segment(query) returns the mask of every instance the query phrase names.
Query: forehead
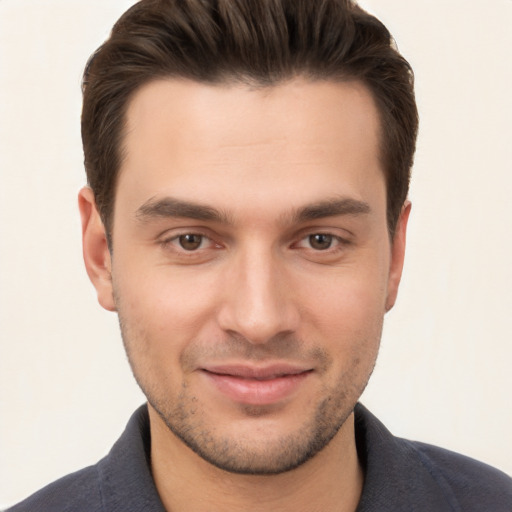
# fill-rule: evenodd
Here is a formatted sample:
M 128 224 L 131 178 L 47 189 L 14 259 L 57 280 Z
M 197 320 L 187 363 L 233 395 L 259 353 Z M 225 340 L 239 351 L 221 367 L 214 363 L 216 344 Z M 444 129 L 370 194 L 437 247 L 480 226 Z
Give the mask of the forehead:
M 247 85 L 230 84 L 210 85 L 187 80 L 154 80 L 141 88 L 128 104 L 127 115 L 126 145 L 130 147 L 130 133 L 138 138 L 145 134 L 152 138 L 158 133 L 163 136 L 175 136 L 182 142 L 212 144 L 217 149 L 220 141 L 229 142 L 230 136 L 248 144 L 263 143 L 268 139 L 278 143 L 285 135 L 299 142 L 303 140 L 349 145 L 354 139 L 360 139 L 362 135 L 371 145 L 378 132 L 377 112 L 371 93 L 362 83 L 355 81 L 342 82 L 294 80 L 273 86 L 253 88 Z
M 149 83 L 136 93 L 128 107 L 124 143 L 125 157 L 120 171 L 118 194 L 130 194 L 129 200 L 141 203 L 160 194 L 199 201 L 208 204 L 212 201 L 235 205 L 235 195 L 243 190 L 245 199 L 241 206 L 267 207 L 270 202 L 277 208 L 285 195 L 292 195 L 295 203 L 320 200 L 327 195 L 360 195 L 363 188 L 374 185 L 382 189 L 383 178 L 378 155 L 379 125 L 376 107 L 369 91 L 358 82 L 309 82 L 297 79 L 280 85 L 255 89 L 245 85 L 211 85 L 182 80 L 161 80 Z

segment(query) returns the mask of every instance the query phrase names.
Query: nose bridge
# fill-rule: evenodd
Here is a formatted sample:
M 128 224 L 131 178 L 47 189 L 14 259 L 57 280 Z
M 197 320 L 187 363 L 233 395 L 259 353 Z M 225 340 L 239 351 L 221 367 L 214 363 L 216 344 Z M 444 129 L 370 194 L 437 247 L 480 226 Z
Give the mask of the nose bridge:
M 295 330 L 297 318 L 286 276 L 284 261 L 269 248 L 261 244 L 252 243 L 239 252 L 232 264 L 225 287 L 224 299 L 220 316 L 221 327 L 225 330 L 235 332 L 252 343 L 264 343 L 279 334 L 288 333 Z

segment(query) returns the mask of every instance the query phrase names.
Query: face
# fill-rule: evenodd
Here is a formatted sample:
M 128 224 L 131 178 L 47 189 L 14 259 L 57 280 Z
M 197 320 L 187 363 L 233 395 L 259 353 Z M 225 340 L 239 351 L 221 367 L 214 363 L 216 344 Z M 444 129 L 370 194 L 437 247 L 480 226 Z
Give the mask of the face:
M 369 92 L 359 83 L 308 82 L 297 80 L 270 88 L 254 89 L 244 86 L 214 86 L 171 80 L 153 82 L 140 90 L 129 105 L 124 145 L 126 156 L 119 174 L 113 225 L 113 249 L 111 257 L 89 190 L 81 198 L 86 263 L 103 307 L 118 311 L 124 342 L 135 377 L 149 400 L 150 409 L 168 428 L 168 435 L 185 443 L 204 459 L 227 471 L 257 474 L 279 473 L 300 465 L 325 447 L 350 415 L 371 374 L 378 351 L 384 312 L 393 305 L 401 272 L 407 210 L 402 216 L 394 243 L 390 242 L 386 221 L 386 188 L 378 153 L 379 133 L 378 114 Z

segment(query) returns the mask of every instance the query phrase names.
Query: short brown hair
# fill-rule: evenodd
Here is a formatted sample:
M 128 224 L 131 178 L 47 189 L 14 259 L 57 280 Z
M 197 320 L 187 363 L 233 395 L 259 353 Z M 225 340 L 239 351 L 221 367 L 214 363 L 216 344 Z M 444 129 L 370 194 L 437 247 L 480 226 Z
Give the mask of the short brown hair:
M 418 121 L 411 66 L 399 53 L 389 32 L 379 20 L 366 12 L 352 0 L 141 0 L 127 11 L 116 23 L 109 38 L 91 57 L 84 73 L 83 88 L 82 135 L 87 176 L 108 235 L 111 231 L 117 177 L 123 156 L 122 144 L 127 106 L 134 93 L 143 85 L 158 78 L 172 77 L 185 78 L 205 83 L 240 82 L 269 87 L 299 75 L 314 80 L 358 80 L 371 91 L 379 112 L 381 124 L 381 157 L 387 185 L 387 218 L 389 230 L 392 237 L 403 204 L 407 196 L 416 140 Z

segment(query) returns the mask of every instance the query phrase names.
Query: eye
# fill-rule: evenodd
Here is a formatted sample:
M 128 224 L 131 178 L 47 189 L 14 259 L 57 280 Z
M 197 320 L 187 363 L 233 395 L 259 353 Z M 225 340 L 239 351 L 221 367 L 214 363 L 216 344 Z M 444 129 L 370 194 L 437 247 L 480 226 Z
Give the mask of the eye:
M 200 248 L 203 243 L 205 237 L 203 235 L 195 234 L 185 234 L 179 236 L 177 240 L 179 244 L 184 250 L 189 251 L 194 251 Z
M 332 235 L 320 233 L 316 233 L 308 236 L 307 239 L 311 248 L 321 251 L 329 249 L 332 247 L 334 241 L 337 239 Z
M 178 256 L 183 257 L 187 256 L 189 257 L 209 254 L 212 250 L 222 248 L 222 244 L 220 244 L 213 239 L 207 234 L 199 232 L 189 231 L 183 231 L 180 233 L 173 234 L 168 232 L 168 237 L 162 240 L 158 241 L 159 245 L 167 252 L 173 253 Z
M 308 254 L 312 257 L 322 257 L 323 261 L 328 257 L 337 257 L 344 252 L 347 247 L 351 245 L 351 242 L 344 238 L 328 232 L 310 232 L 309 234 L 305 234 L 298 242 L 294 243 L 293 247 L 306 252 L 302 253 L 306 255 Z
M 190 264 L 192 265 L 204 263 L 216 258 L 219 254 L 219 250 L 225 248 L 224 244 L 217 242 L 218 238 L 214 238 L 207 232 L 205 232 L 185 229 L 168 231 L 163 235 L 168 237 L 157 240 L 157 244 L 163 252 L 166 261 L 177 264 Z

